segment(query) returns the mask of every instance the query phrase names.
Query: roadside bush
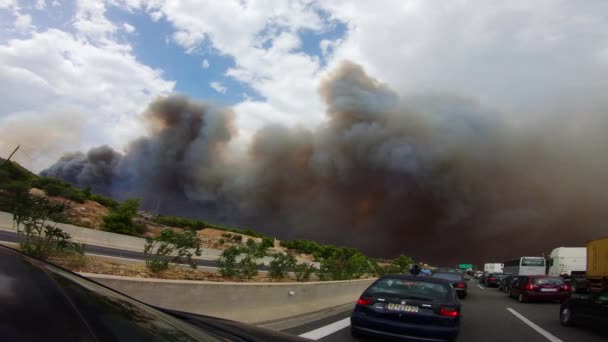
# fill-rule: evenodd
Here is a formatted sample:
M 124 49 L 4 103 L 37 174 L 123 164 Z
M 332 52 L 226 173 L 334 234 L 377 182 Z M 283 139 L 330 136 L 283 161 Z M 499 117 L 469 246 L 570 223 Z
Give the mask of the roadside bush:
M 160 216 L 160 215 L 152 219 L 155 222 L 163 225 L 180 228 L 187 228 L 196 230 L 200 230 L 206 227 L 210 227 L 211 225 L 204 221 L 195 219 L 191 219 L 173 216 Z
M 225 240 L 223 238 L 219 240 L 218 243 L 221 245 L 225 244 Z
M 56 253 L 66 251 L 73 251 L 77 253 L 83 253 L 82 245 L 76 244 L 69 241 L 71 236 L 60 229 L 46 223 L 52 217 L 62 213 L 65 209 L 65 205 L 60 203 L 55 203 L 44 197 L 28 196 L 20 196 L 13 212 L 13 221 L 17 229 L 18 233 L 24 235 L 25 239 L 20 245 L 23 252 L 29 255 L 42 259 L 46 259 Z
M 228 277 L 232 278 L 238 275 L 238 269 L 236 260 L 240 253 L 239 249 L 233 246 L 231 246 L 223 251 L 218 261 L 218 265 L 220 274 L 224 277 Z
M 152 238 L 147 238 L 144 250 L 146 258 L 146 266 L 151 272 L 158 273 L 168 269 L 171 263 L 178 264 L 189 264 L 192 268 L 196 268 L 196 264 L 192 260 L 193 255 L 201 256 L 200 244 L 195 232 L 191 230 L 187 230 L 182 232 L 177 232 L 170 229 L 164 229 L 158 237 Z
M 117 207 L 111 209 L 103 219 L 103 230 L 116 233 L 128 235 L 136 235 L 135 225 L 132 219 L 136 216 L 139 205 L 139 199 L 128 199 L 119 204 Z
M 274 239 L 269 237 L 265 237 L 263 238 L 261 243 L 263 247 L 267 249 L 270 248 L 274 247 Z
M 256 244 L 256 242 L 252 239 L 247 239 L 246 246 L 250 247 Z
M 273 259 L 270 263 L 270 269 L 268 274 L 271 279 L 281 279 L 286 277 L 288 271 L 294 269 L 296 265 L 296 259 L 292 255 L 283 253 L 279 253 L 272 255 Z
M 102 205 L 103 206 L 111 209 L 117 207 L 119 203 L 113 199 L 109 197 L 97 194 L 91 194 L 89 197 L 90 200 L 95 201 Z
M 231 238 L 232 236 L 232 234 L 228 233 L 224 233 L 223 232 L 222 237 L 227 238 Z
M 243 235 L 233 235 L 232 238 L 233 241 L 238 242 L 242 242 L 243 237 L 241 236 Z
M 318 271 L 318 275 L 321 280 L 344 280 L 356 278 L 360 278 L 364 274 L 373 272 L 369 259 L 364 255 L 358 252 L 351 254 L 349 249 L 342 249 L 330 256 L 330 257 L 322 259 L 320 270 Z
M 300 263 L 295 266 L 295 271 L 294 269 L 296 280 L 299 281 L 306 281 L 310 280 L 311 275 L 316 271 L 316 268 L 312 265 L 311 265 L 304 263 Z
M 148 229 L 146 224 L 141 222 L 135 221 L 134 220 L 133 227 L 134 225 L 134 230 L 137 234 L 138 235 L 142 235 L 146 233 Z

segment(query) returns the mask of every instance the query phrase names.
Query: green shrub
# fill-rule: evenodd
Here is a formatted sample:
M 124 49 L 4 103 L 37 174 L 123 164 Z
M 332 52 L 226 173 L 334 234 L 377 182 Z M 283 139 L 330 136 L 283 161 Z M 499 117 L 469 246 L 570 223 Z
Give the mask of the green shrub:
M 119 203 L 113 199 L 109 197 L 97 194 L 91 194 L 89 197 L 90 200 L 98 202 L 100 204 L 105 207 L 109 208 L 113 208 L 117 207 Z
M 256 244 L 256 242 L 252 239 L 247 239 L 246 243 L 247 244 L 245 245 L 250 247 Z
M 195 232 L 191 230 L 186 230 L 182 232 L 177 232 L 170 229 L 164 229 L 158 237 L 152 238 L 147 238 L 144 250 L 146 258 L 146 267 L 152 272 L 156 273 L 161 272 L 169 268 L 170 263 L 188 263 L 192 268 L 196 268 L 196 264 L 192 260 L 192 255 L 201 255 L 200 244 Z M 190 251 L 194 248 L 194 252 Z
M 283 253 L 279 253 L 272 255 L 273 259 L 270 263 L 270 269 L 268 274 L 271 279 L 280 279 L 285 278 L 288 271 L 294 269 L 296 265 L 296 259 L 292 255 Z
M 295 266 L 295 271 L 294 269 L 296 280 L 299 281 L 308 281 L 316 269 L 313 265 L 311 265 L 304 263 L 300 263 Z
M 141 222 L 134 221 L 133 224 L 134 230 L 137 234 L 138 235 L 142 235 L 146 233 L 148 229 L 146 224 Z
M 261 243 L 263 247 L 267 249 L 270 248 L 274 247 L 274 239 L 269 237 L 265 237 L 263 238 Z
M 223 239 L 221 239 L 217 242 L 221 245 L 225 244 L 225 240 Z
M 78 253 L 83 253 L 82 245 L 69 242 L 71 236 L 60 229 L 47 223 L 51 217 L 55 216 L 61 213 L 65 210 L 65 205 L 60 203 L 54 203 L 45 197 L 29 196 L 19 197 L 13 212 L 13 221 L 17 229 L 18 233 L 24 235 L 25 239 L 20 245 L 23 252 L 29 255 L 42 259 L 46 259 L 55 253 L 71 250 Z
M 243 238 L 243 236 L 241 235 L 233 235 L 232 238 L 233 241 L 237 242 L 241 242 Z
M 231 238 L 232 236 L 232 234 L 228 233 L 224 233 L 223 232 L 222 237 L 227 238 Z
M 238 272 L 237 262 L 236 260 L 240 253 L 239 249 L 233 246 L 231 246 L 223 251 L 218 260 L 218 265 L 220 274 L 224 277 L 233 277 L 237 276 Z
M 117 207 L 111 209 L 103 219 L 103 229 L 110 232 L 128 235 L 136 235 L 135 225 L 132 219 L 136 216 L 139 205 L 139 199 L 128 199 L 119 204 Z

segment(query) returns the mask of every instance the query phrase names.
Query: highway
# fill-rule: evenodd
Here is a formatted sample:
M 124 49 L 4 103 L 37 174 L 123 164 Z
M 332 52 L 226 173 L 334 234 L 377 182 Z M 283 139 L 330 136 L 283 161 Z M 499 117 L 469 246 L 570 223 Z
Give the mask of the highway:
M 84 248 L 86 254 L 98 255 L 121 258 L 136 260 L 145 260 L 145 256 L 143 252 L 128 250 L 93 245 L 83 244 Z M 0 230 L 0 241 L 17 243 L 22 241 L 23 237 L 13 232 Z M 197 266 L 206 267 L 217 267 L 218 265 L 216 260 L 202 259 L 193 259 Z M 260 270 L 267 270 L 269 266 L 261 265 L 257 268 Z
M 477 284 L 477 280 L 470 280 L 469 285 L 469 296 L 461 301 L 463 305 L 462 321 L 459 342 L 505 342 L 509 341 L 528 342 L 599 342 L 608 340 L 608 335 L 593 331 L 588 328 L 570 328 L 561 326 L 559 320 L 559 303 L 520 303 L 494 288 L 486 288 Z M 374 338 L 360 339 L 351 338 L 348 319 L 350 314 L 348 310 L 323 319 L 284 330 L 285 332 L 321 341 L 378 341 Z

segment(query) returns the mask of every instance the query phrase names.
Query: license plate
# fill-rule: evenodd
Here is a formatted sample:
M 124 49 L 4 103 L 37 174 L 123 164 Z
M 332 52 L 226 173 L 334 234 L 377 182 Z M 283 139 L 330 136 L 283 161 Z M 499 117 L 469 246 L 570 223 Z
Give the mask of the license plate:
M 541 288 L 541 292 L 557 292 L 557 289 L 553 288 Z
M 419 311 L 419 307 L 415 306 L 406 305 L 396 304 L 389 303 L 388 305 L 387 303 L 387 309 L 389 310 L 405 312 L 411 312 L 416 313 Z

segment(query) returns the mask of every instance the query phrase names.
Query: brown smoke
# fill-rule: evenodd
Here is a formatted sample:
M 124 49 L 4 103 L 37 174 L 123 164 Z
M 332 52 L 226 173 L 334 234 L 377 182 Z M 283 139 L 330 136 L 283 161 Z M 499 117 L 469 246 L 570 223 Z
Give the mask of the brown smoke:
M 228 162 L 226 147 L 237 132 L 231 111 L 208 104 L 196 103 L 181 97 L 162 98 L 152 103 L 145 114 L 150 134 L 128 144 L 124 156 L 104 146 L 82 154 L 66 155 L 43 173 L 119 197 L 141 196 L 147 209 L 159 204 L 161 213 L 196 216 L 220 223 L 251 227 L 282 238 L 312 238 L 321 242 L 352 245 L 376 256 L 393 256 L 402 252 L 424 261 L 446 263 L 498 260 L 524 255 L 538 255 L 560 245 L 580 245 L 586 240 L 607 233 L 603 227 L 608 211 L 608 196 L 605 190 L 608 136 L 604 134 L 608 121 L 601 113 L 605 106 L 555 108 L 554 115 L 538 116 L 536 120 L 510 117 L 479 105 L 468 99 L 442 94 L 426 94 L 401 97 L 386 86 L 367 76 L 360 66 L 346 62 L 323 82 L 319 92 L 327 107 L 327 120 L 316 130 L 269 125 L 256 133 L 246 155 L 236 164 Z M 577 108 L 575 120 L 569 120 L 572 108 Z

